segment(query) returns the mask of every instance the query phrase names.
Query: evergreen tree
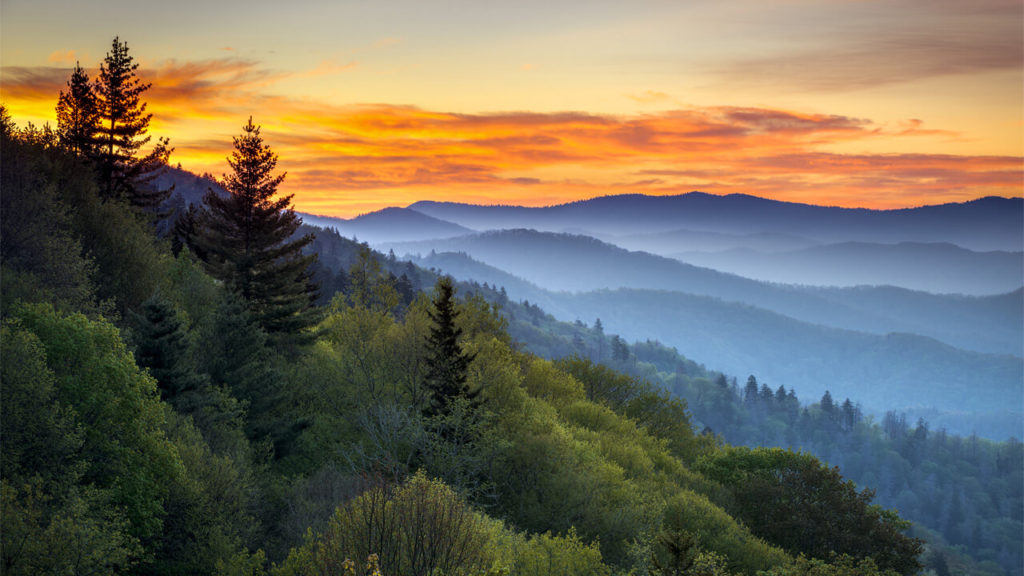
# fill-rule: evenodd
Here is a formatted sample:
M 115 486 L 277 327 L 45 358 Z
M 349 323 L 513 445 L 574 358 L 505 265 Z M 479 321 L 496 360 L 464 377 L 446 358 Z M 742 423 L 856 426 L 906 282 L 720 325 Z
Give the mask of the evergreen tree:
M 170 232 L 172 252 L 176 257 L 180 252 L 187 245 L 195 255 L 202 258 L 202 254 L 198 251 L 198 247 L 194 241 L 197 233 L 200 214 L 199 208 L 194 204 L 189 204 L 186 208 L 178 213 Z
M 446 416 L 450 413 L 452 403 L 460 397 L 474 402 L 480 390 L 469 390 L 466 383 L 468 366 L 475 356 L 467 354 L 463 351 L 458 340 L 463 331 L 454 324 L 458 314 L 454 304 L 454 288 L 450 277 L 441 277 L 437 282 L 432 310 L 428 312 L 433 323 L 427 341 L 427 361 L 428 370 L 424 384 L 430 394 L 429 405 L 423 410 L 426 416 Z
M 613 358 L 616 362 L 623 363 L 629 360 L 630 354 L 628 346 L 620 336 L 616 335 L 613 336 L 611 344 L 612 348 L 612 354 Z
M 301 250 L 313 241 L 312 235 L 291 239 L 302 222 L 289 207 L 292 195 L 275 198 L 276 190 L 286 175 L 272 175 L 278 160 L 250 118 L 242 136 L 234 138 L 235 150 L 227 161 L 234 173 L 225 176 L 221 184 L 230 194 L 222 196 L 210 189 L 204 198 L 205 209 L 195 242 L 210 274 L 223 281 L 243 298 L 257 323 L 274 339 L 296 338 L 300 332 L 318 322 L 319 313 L 313 306 L 317 296 L 317 287 L 313 284 L 310 266 L 316 259 L 316 254 L 304 255 Z
M 830 415 L 832 414 L 835 408 L 835 404 L 829 390 L 826 390 L 820 401 L 820 405 L 822 410 L 826 413 Z
M 150 373 L 157 381 L 162 397 L 181 410 L 183 397 L 196 392 L 204 383 L 197 373 L 190 369 L 188 358 L 188 347 L 184 326 L 170 302 L 155 295 L 145 302 L 140 313 L 132 313 L 134 328 L 132 336 L 136 346 L 135 357 L 139 366 L 149 368 Z
M 96 95 L 86 72 L 77 63 L 68 84 L 68 92 L 60 91 L 57 109 L 57 132 L 60 143 L 66 148 L 77 154 L 90 158 L 95 157 L 97 132 L 99 121 L 99 107 Z
M 759 390 L 758 383 L 754 375 L 750 375 L 744 390 L 744 401 L 749 404 L 756 404 L 759 399 Z
M 167 139 L 161 138 L 149 153 L 138 157 L 140 149 L 151 140 L 146 134 L 152 114 L 146 113 L 146 104 L 141 101 L 141 94 L 150 87 L 150 83 L 142 83 L 136 75 L 138 65 L 128 53 L 128 46 L 115 37 L 111 50 L 101 64 L 99 76 L 94 88 L 98 106 L 98 118 L 95 160 L 99 170 L 101 191 L 108 197 L 124 198 L 137 207 L 151 210 L 156 208 L 170 195 L 170 190 L 160 190 L 153 185 L 153 180 L 166 164 L 172 150 Z
M 784 404 L 786 397 L 786 391 L 784 386 L 780 385 L 775 392 L 774 397 L 775 401 L 780 405 Z

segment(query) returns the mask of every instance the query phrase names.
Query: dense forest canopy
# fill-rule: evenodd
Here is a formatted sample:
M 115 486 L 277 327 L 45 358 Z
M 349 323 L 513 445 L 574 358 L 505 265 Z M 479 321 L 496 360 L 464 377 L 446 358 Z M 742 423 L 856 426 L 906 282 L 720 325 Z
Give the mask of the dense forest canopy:
M 116 39 L 96 85 L 73 75 L 58 129 L 15 126 L 0 108 L 2 283 L 0 343 L 2 567 L 8 574 L 521 574 L 525 575 L 698 574 L 917 574 L 926 566 L 935 573 L 1019 573 L 1021 443 L 996 443 L 929 433 L 926 423 L 864 421 L 851 401 L 803 405 L 789 392 L 760 387 L 753 376 L 742 398 L 736 384 L 653 342 L 631 344 L 594 326 L 556 324 L 536 306 L 508 301 L 501 289 L 463 284 L 376 252 L 327 230 L 300 226 L 285 197 L 276 197 L 275 157 L 249 119 L 221 182 L 228 196 L 210 192 L 201 208 L 172 211 L 153 201 L 152 157 L 167 161 L 166 142 L 144 152 L 148 119 L 126 45 Z M 886 471 L 877 482 L 898 487 L 922 481 L 920 510 L 949 506 L 946 537 L 915 529 L 895 511 L 875 504 L 875 493 L 840 476 L 843 469 Z M 986 504 L 948 475 L 959 465 L 993 479 L 994 497 Z M 763 446 L 783 443 L 848 455 L 842 469 L 827 465 L 807 452 L 742 446 L 760 434 Z M 911 468 L 875 467 L 868 459 L 880 453 Z M 114 126 L 102 140 L 99 126 Z

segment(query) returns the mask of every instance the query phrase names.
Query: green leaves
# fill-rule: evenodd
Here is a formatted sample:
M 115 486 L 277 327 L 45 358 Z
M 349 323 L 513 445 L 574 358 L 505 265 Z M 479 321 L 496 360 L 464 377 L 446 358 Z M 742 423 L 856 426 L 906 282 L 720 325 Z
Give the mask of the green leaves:
M 163 432 L 164 414 L 153 379 L 139 369 L 113 326 L 101 321 L 91 321 L 80 315 L 62 316 L 47 305 L 24 305 L 13 314 L 21 328 L 35 334 L 45 349 L 47 366 L 53 371 L 57 399 L 74 409 L 83 432 L 83 440 L 79 455 L 87 464 L 82 479 L 110 492 L 113 505 L 124 506 L 132 535 L 145 539 L 155 536 L 160 530 L 169 483 L 178 480 L 182 472 L 180 460 Z
M 747 524 L 755 534 L 793 553 L 802 553 L 815 558 L 827 558 L 833 553 L 848 554 L 857 559 L 871 558 L 881 569 L 892 569 L 903 574 L 915 574 L 921 567 L 916 557 L 921 553 L 921 541 L 902 535 L 908 524 L 893 514 L 871 505 L 873 493 L 868 490 L 858 492 L 853 482 L 842 479 L 837 468 L 828 468 L 811 455 L 778 449 L 752 449 L 727 447 L 702 460 L 699 466 L 701 471 L 729 488 L 736 502 L 728 509 Z

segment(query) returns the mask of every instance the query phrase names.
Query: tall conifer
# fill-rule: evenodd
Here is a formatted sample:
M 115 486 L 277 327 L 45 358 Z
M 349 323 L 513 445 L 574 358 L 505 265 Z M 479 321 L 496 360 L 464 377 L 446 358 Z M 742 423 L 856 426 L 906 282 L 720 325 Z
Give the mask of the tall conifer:
M 152 182 L 166 164 L 172 150 L 167 139 L 161 138 L 148 154 L 139 157 L 140 149 L 151 140 L 146 134 L 152 114 L 146 112 L 146 103 L 141 101 L 141 96 L 152 84 L 141 82 L 136 75 L 138 65 L 128 53 L 128 46 L 115 37 L 111 50 L 104 59 L 94 89 L 98 102 L 97 142 L 94 156 L 99 172 L 101 191 L 108 197 L 117 197 L 126 199 L 136 206 L 152 210 L 159 206 L 170 194 L 170 190 L 160 190 Z
M 449 277 L 441 277 L 437 282 L 433 304 L 433 309 L 428 312 L 433 324 L 427 342 L 427 360 L 428 372 L 425 378 L 425 385 L 431 395 L 429 404 L 424 411 L 427 416 L 445 416 L 450 413 L 452 402 L 459 396 L 473 402 L 480 391 L 470 391 L 467 385 L 467 372 L 468 366 L 475 356 L 467 354 L 463 351 L 458 341 L 462 331 L 454 324 L 459 312 L 454 307 L 454 288 Z
M 312 235 L 291 239 L 302 222 L 290 208 L 291 195 L 275 198 L 276 191 L 286 174 L 273 175 L 278 157 L 264 141 L 250 117 L 242 135 L 234 138 L 235 149 L 227 162 L 234 172 L 220 182 L 228 193 L 225 197 L 209 189 L 204 199 L 205 210 L 201 217 L 197 236 L 193 241 L 209 272 L 232 288 L 243 298 L 258 324 L 273 338 L 297 334 L 318 321 L 319 314 L 312 305 L 316 298 L 317 289 L 312 280 L 310 266 L 317 259 L 315 254 L 304 255 L 301 250 L 313 241 Z
M 88 75 L 77 62 L 68 84 L 68 92 L 60 91 L 57 109 L 57 134 L 62 145 L 77 154 L 90 158 L 95 157 L 99 119 L 99 104 Z

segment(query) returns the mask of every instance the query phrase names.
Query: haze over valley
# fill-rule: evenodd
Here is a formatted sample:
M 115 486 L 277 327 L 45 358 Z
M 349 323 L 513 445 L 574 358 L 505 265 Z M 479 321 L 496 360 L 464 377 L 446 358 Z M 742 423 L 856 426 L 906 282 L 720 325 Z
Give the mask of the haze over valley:
M 510 298 L 532 302 L 563 321 L 603 322 L 605 329 L 631 341 L 654 338 L 713 368 L 740 375 L 753 374 L 814 398 L 827 390 L 856 399 L 879 418 L 888 409 L 931 415 L 933 424 L 964 434 L 976 432 L 998 438 L 1016 435 L 1021 426 L 1024 331 L 1022 305 L 1023 254 L 1005 249 L 1023 245 L 1021 199 L 988 198 L 962 204 L 893 211 L 848 210 L 771 202 L 754 198 L 690 194 L 679 197 L 610 197 L 550 208 L 490 207 L 419 202 L 405 209 L 394 208 L 349 220 L 311 219 L 421 265 L 468 280 L 506 287 Z M 737 252 L 775 273 L 774 283 L 744 277 L 736 260 Z M 630 248 L 640 245 L 668 254 L 700 246 L 700 266 Z M 953 244 L 957 238 L 975 248 L 997 248 L 1001 251 L 977 252 Z M 685 231 L 680 226 L 701 226 L 702 232 Z M 853 281 L 883 278 L 887 282 Z

